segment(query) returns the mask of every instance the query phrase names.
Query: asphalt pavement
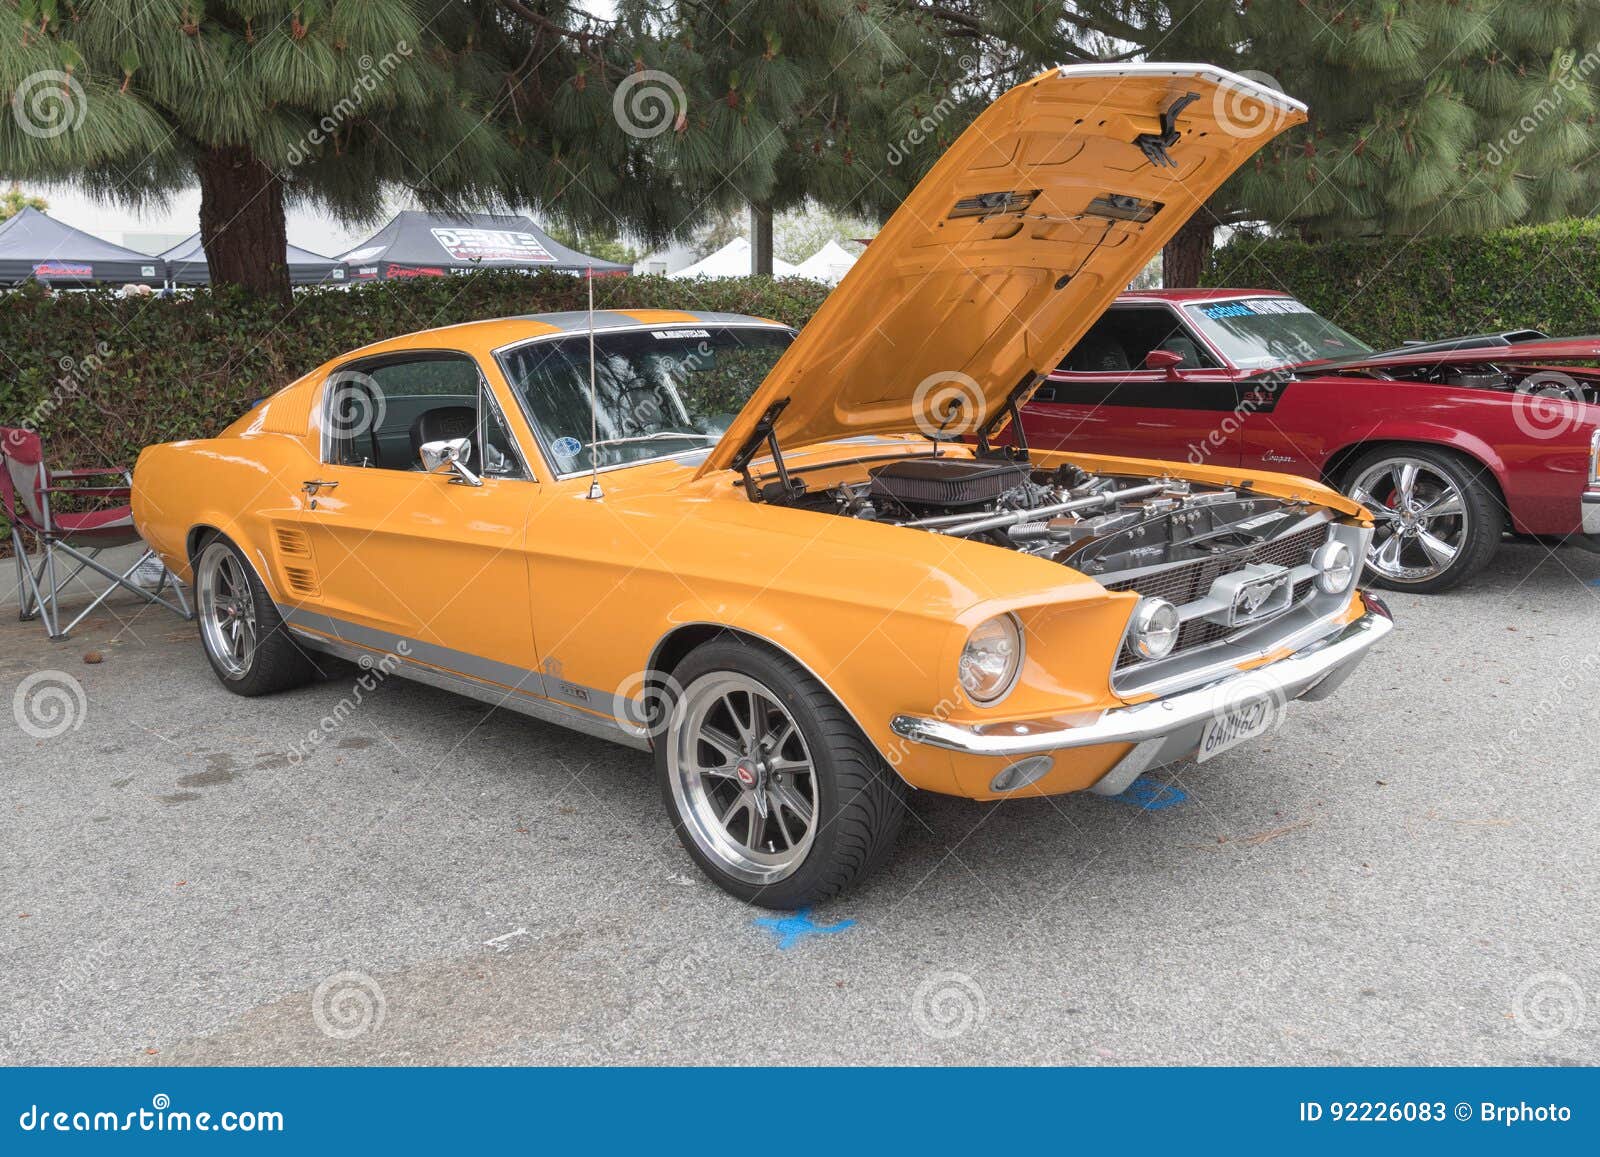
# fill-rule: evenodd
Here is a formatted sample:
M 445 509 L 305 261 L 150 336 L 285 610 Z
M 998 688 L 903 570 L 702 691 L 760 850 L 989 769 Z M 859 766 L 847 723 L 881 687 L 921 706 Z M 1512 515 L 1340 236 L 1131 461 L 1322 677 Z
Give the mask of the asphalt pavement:
M 1444 597 L 1389 596 L 1400 628 L 1330 702 L 1295 705 L 1284 731 L 1206 763 L 1159 770 L 1117 800 L 1085 796 L 986 805 L 921 795 L 890 867 L 841 901 L 798 918 L 743 907 L 701 879 L 671 834 L 646 756 L 399 679 L 358 692 L 353 666 L 294 694 L 246 701 L 216 685 L 192 626 L 164 612 L 117 601 L 65 643 L 50 643 L 36 623 L 0 622 L 0 1055 L 5 1063 L 965 1063 L 1600 1064 L 1600 799 L 1600 556 L 1513 545 L 1469 588 Z

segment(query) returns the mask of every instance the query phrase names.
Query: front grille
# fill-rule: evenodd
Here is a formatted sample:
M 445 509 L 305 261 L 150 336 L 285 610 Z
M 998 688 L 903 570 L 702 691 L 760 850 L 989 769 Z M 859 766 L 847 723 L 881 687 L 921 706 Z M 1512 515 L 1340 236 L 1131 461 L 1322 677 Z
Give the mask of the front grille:
M 1110 591 L 1134 591 L 1144 597 L 1160 598 L 1180 607 L 1204 596 L 1218 578 L 1253 563 L 1291 568 L 1309 564 L 1318 547 L 1328 540 L 1330 529 L 1328 523 L 1319 523 L 1305 529 L 1228 553 L 1179 565 L 1145 576 L 1105 584 Z M 1230 633 L 1230 628 L 1201 619 L 1187 621 L 1181 629 L 1173 655 L 1220 641 Z M 1292 605 L 1299 606 L 1312 591 L 1309 579 L 1295 585 Z M 1124 663 L 1137 660 L 1137 655 L 1125 648 L 1121 657 Z

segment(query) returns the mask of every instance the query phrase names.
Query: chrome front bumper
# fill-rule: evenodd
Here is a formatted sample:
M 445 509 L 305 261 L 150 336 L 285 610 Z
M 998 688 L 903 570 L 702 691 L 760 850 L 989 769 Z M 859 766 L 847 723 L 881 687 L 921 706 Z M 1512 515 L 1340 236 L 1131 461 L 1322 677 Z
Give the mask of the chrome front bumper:
M 1227 708 L 1262 698 L 1273 698 L 1284 704 L 1297 699 L 1322 699 L 1333 693 L 1365 656 L 1369 649 L 1392 631 L 1394 622 L 1380 604 L 1368 597 L 1369 610 L 1362 618 L 1278 661 L 1219 679 L 1200 687 L 1136 705 L 1108 710 L 1093 722 L 1072 726 L 1048 720 L 972 725 L 908 715 L 894 716 L 890 727 L 906 740 L 971 755 L 1014 758 L 1100 745 L 1131 743 L 1136 747 L 1090 790 L 1116 795 L 1144 770 L 1186 757 L 1197 749 L 1204 726 Z
M 1600 490 L 1591 490 L 1583 493 L 1581 501 L 1581 523 L 1583 534 L 1591 536 L 1600 536 Z

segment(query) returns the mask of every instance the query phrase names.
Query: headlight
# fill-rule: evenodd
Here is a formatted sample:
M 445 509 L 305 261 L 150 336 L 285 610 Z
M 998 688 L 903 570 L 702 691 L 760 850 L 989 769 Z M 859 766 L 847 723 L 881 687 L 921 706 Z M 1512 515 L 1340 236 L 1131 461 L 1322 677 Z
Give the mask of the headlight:
M 1010 691 L 1020 668 L 1023 655 L 1023 641 L 1020 627 L 1015 617 L 1008 613 L 987 620 L 972 631 L 959 660 L 959 680 L 967 696 L 976 704 L 984 705 L 996 702 Z
M 1129 641 L 1136 654 L 1147 659 L 1161 659 L 1169 655 L 1176 645 L 1181 625 L 1177 609 L 1169 602 L 1156 598 L 1143 598 L 1136 607 L 1129 628 Z
M 1344 542 L 1333 541 L 1325 544 L 1313 555 L 1312 564 L 1317 572 L 1316 581 L 1320 589 L 1326 593 L 1334 595 L 1341 594 L 1348 590 L 1355 577 L 1356 569 L 1353 553 Z
M 1589 470 L 1590 483 L 1600 485 L 1600 427 L 1592 434 Z

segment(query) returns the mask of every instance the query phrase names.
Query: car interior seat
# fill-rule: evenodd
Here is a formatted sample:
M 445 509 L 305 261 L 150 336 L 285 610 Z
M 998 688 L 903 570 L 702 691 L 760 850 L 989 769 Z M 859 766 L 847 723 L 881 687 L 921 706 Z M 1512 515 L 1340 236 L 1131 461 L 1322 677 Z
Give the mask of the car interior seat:
M 1128 371 L 1131 367 L 1126 350 L 1121 343 L 1110 337 L 1091 333 L 1072 351 L 1068 359 L 1068 370 L 1080 372 Z
M 1179 354 L 1184 359 L 1177 368 L 1184 369 L 1195 369 L 1204 368 L 1204 363 L 1197 345 L 1192 339 L 1182 335 L 1173 335 L 1162 342 L 1159 349 Z

